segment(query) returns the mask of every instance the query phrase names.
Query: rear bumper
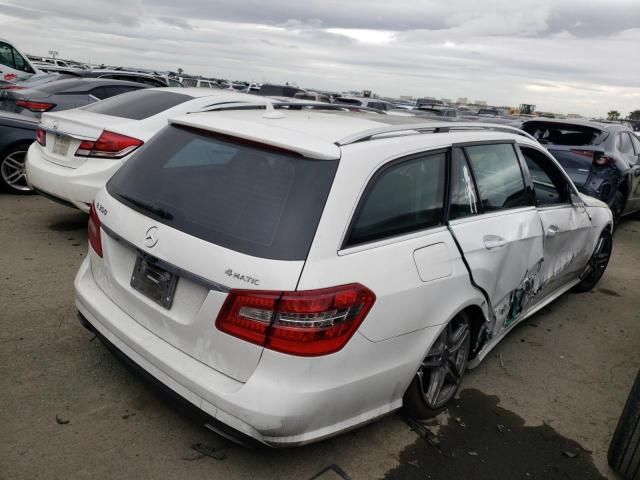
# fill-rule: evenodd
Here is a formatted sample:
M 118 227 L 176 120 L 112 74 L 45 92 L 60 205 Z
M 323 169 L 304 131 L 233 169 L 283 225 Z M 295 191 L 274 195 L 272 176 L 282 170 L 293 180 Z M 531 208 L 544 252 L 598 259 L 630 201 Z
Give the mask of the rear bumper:
M 314 360 L 289 356 L 265 350 L 258 366 L 246 383 L 239 382 L 204 364 L 171 345 L 142 326 L 122 310 L 102 291 L 93 278 L 90 255 L 81 266 L 75 280 L 77 307 L 92 329 L 147 375 L 210 417 L 234 434 L 226 434 L 233 439 L 249 437 L 260 443 L 272 446 L 294 446 L 317 441 L 363 424 L 400 407 L 404 391 L 412 379 L 426 344 L 437 337 L 438 328 L 431 328 L 374 344 L 357 333 L 345 348 L 336 354 Z M 224 435 L 225 431 L 210 423 L 210 428 Z
M 79 312 L 79 320 L 82 325 L 97 336 L 102 343 L 110 350 L 112 354 L 125 364 L 127 368 L 133 372 L 152 388 L 166 398 L 174 405 L 178 407 L 181 411 L 185 411 L 192 417 L 203 424 L 208 428 L 225 437 L 245 446 L 263 446 L 263 444 L 252 437 L 230 427 L 226 424 L 221 422 L 178 394 L 136 363 L 108 339 L 97 329 Z
M 42 155 L 42 147 L 35 143 L 30 146 L 27 154 L 26 167 L 27 181 L 34 189 L 40 191 L 49 196 L 71 205 L 85 212 L 89 212 L 89 206 L 92 202 L 97 192 L 122 165 L 122 160 L 88 159 L 80 166 L 76 168 L 70 168 L 49 161 Z

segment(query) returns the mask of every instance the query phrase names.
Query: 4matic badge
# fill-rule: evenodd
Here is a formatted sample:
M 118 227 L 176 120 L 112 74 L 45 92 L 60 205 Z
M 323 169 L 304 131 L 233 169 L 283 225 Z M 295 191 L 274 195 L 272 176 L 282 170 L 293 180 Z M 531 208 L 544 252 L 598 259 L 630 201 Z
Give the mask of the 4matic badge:
M 231 269 L 227 269 L 225 272 L 226 275 L 234 279 L 235 279 L 249 283 L 252 285 L 259 286 L 260 284 L 260 280 L 246 275 L 235 272 Z

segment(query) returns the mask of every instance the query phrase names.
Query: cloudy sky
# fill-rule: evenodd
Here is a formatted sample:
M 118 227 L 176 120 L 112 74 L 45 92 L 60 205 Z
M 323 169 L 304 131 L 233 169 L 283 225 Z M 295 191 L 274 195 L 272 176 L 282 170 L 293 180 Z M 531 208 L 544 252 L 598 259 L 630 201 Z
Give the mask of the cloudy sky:
M 293 82 L 305 87 L 342 91 L 368 89 L 385 96 L 413 95 L 482 100 L 499 105 L 537 104 L 539 110 L 599 116 L 614 108 L 625 114 L 640 107 L 640 0 L 291 0 L 75 0 L 0 0 L 0 34 L 25 52 L 42 55 L 56 49 L 62 57 L 90 62 L 175 70 L 181 66 L 186 72 L 230 79 L 277 82 Z

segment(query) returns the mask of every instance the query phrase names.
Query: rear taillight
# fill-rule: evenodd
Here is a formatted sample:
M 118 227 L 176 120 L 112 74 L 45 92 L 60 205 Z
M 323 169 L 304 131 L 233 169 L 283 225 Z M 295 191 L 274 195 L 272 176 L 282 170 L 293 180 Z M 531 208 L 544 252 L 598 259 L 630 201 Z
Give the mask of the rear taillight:
M 9 85 L 1 87 L 0 88 L 2 90 L 19 90 L 27 88 L 27 87 L 22 86 L 18 85 Z
M 600 155 L 596 154 L 593 161 L 594 165 L 599 166 L 599 167 L 611 165 L 616 163 L 616 159 L 613 157 L 605 155 Z
M 368 313 L 375 301 L 375 294 L 361 284 L 351 284 L 342 286 L 317 290 L 289 292 L 241 290 L 231 290 L 216 320 L 216 325 L 219 330 L 247 341 L 284 353 L 300 356 L 319 356 L 333 353 L 342 349 L 353 335 Z
M 571 149 L 571 152 L 577 155 L 583 156 L 588 158 L 592 160 L 594 156 L 594 152 L 595 151 L 591 150 Z
M 144 141 L 131 137 L 104 130 L 98 139 L 94 141 L 86 140 L 82 140 L 75 154 L 76 156 L 106 158 L 118 159 L 128 155 L 144 143 Z
M 39 128 L 36 131 L 36 142 L 42 146 L 46 146 L 46 133 L 43 129 Z
M 88 236 L 90 245 L 98 256 L 102 257 L 103 255 L 101 239 L 101 223 L 99 217 L 95 208 L 95 204 L 92 203 L 90 207 L 90 215 L 88 225 Z
M 52 103 L 32 101 L 28 100 L 16 100 L 16 105 L 33 112 L 37 112 L 40 113 L 48 111 L 54 108 L 57 104 Z

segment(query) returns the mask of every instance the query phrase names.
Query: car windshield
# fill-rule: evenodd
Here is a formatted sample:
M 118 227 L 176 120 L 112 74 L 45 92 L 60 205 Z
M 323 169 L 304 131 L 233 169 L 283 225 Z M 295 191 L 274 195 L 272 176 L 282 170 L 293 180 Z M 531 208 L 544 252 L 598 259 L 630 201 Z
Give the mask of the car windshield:
M 154 137 L 115 174 L 107 185 L 108 192 L 131 208 L 188 234 L 232 250 L 258 257 L 285 260 L 302 260 L 306 258 L 337 168 L 338 161 L 316 160 L 307 159 L 296 154 L 206 132 L 170 125 Z
M 606 132 L 595 127 L 571 124 L 565 124 L 557 122 L 532 121 L 524 123 L 522 129 L 534 137 L 542 144 L 548 144 L 566 146 L 584 146 L 601 144 L 607 136 Z

